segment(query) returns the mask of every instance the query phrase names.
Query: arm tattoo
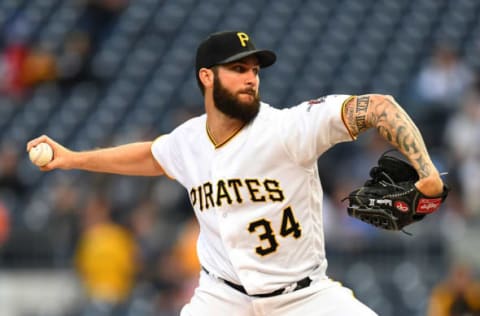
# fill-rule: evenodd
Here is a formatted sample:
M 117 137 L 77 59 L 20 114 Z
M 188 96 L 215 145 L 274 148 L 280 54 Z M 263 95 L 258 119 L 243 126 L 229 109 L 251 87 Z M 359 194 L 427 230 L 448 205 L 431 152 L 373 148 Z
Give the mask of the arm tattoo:
M 355 137 L 362 132 L 369 128 L 367 120 L 367 113 L 370 101 L 370 96 L 359 96 L 348 101 L 344 109 L 344 119 L 345 117 L 347 127 L 351 134 Z
M 366 119 L 367 111 L 370 101 L 370 97 L 368 96 L 359 96 L 357 99 L 355 110 L 355 118 L 356 126 L 359 132 L 363 132 L 364 131 L 368 128 Z
M 392 98 L 384 97 L 378 97 L 376 102 L 370 103 L 370 107 L 367 119 L 371 126 L 375 126 L 381 136 L 402 152 L 412 163 L 419 174 L 420 178 L 428 177 L 432 172 L 432 163 L 428 155 L 427 150 L 422 137 L 417 127 L 408 115 Z

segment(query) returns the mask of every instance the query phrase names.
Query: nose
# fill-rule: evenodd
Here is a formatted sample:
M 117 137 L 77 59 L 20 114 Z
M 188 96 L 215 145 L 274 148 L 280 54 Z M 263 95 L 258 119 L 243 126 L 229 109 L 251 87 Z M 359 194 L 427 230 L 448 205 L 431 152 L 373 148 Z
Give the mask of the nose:
M 255 86 L 257 84 L 258 80 L 258 74 L 256 70 L 252 69 L 250 69 L 250 70 L 246 72 L 246 75 L 245 82 L 249 85 Z

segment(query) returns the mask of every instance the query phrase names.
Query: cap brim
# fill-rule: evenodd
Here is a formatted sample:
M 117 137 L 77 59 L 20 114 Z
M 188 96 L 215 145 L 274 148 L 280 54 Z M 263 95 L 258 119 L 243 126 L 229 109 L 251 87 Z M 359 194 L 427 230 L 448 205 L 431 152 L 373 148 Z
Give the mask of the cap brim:
M 219 64 L 224 64 L 236 61 L 252 55 L 254 55 L 258 58 L 260 67 L 263 68 L 270 66 L 275 63 L 276 59 L 276 56 L 274 52 L 267 50 L 253 50 L 245 52 L 239 53 L 228 58 L 218 63 Z

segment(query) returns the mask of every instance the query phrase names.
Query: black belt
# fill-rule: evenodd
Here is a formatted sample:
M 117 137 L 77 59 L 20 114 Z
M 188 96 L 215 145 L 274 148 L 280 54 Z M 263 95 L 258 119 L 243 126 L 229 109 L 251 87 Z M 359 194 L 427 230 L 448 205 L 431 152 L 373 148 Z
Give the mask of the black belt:
M 224 279 L 220 278 L 218 278 L 226 284 L 240 292 L 244 294 L 252 297 L 256 297 L 263 298 L 275 296 L 282 294 L 286 291 L 286 288 L 279 289 L 269 293 L 266 293 L 250 295 L 248 294 L 243 286 L 236 284 Z M 307 287 L 311 284 L 312 280 L 309 277 L 305 277 L 305 278 L 301 280 L 296 282 L 296 286 L 290 291 L 293 292 Z M 207 274 L 212 275 L 207 269 L 202 266 L 202 268 Z

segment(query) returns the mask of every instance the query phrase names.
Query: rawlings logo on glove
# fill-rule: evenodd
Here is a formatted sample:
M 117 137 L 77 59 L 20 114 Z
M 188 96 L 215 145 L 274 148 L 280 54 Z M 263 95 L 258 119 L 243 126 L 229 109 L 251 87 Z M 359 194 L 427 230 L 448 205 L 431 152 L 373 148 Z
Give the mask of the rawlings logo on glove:
M 366 181 L 363 186 L 351 192 L 347 198 L 349 202 L 347 209 L 349 215 L 374 226 L 389 230 L 401 230 L 406 226 L 414 222 L 422 220 L 425 216 L 438 210 L 441 205 L 448 195 L 448 189 L 445 185 L 443 192 L 438 196 L 426 196 L 419 191 L 414 185 L 419 179 L 417 172 L 410 164 L 393 156 L 389 156 L 385 153 L 380 158 L 378 162 L 378 166 L 373 167 L 370 172 L 370 179 Z
M 442 202 L 442 198 L 436 198 L 432 199 L 426 198 L 421 198 L 418 203 L 418 205 L 416 211 L 419 213 L 431 213 L 437 210 L 440 206 Z

